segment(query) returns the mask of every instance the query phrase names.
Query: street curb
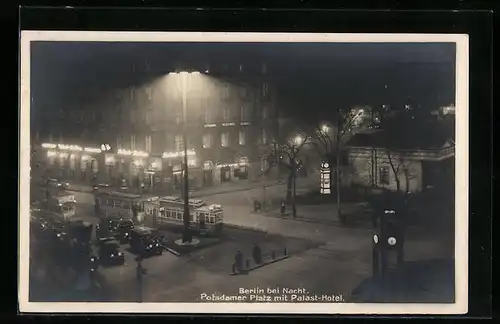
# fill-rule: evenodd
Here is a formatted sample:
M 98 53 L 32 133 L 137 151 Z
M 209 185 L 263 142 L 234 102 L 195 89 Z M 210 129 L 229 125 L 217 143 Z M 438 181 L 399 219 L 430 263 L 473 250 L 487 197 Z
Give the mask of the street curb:
M 251 231 L 259 232 L 265 234 L 269 232 L 266 230 L 255 227 L 243 225 L 232 224 L 224 223 L 224 227 L 227 227 L 235 229 Z
M 347 224 L 342 224 L 338 221 L 326 221 L 307 219 L 302 217 L 298 217 L 294 218 L 288 217 L 275 216 L 264 213 L 257 213 L 257 215 L 259 215 L 270 218 L 287 220 L 296 222 L 305 223 L 316 224 L 335 227 L 354 228 L 373 228 L 369 225 L 364 225 L 360 226 Z

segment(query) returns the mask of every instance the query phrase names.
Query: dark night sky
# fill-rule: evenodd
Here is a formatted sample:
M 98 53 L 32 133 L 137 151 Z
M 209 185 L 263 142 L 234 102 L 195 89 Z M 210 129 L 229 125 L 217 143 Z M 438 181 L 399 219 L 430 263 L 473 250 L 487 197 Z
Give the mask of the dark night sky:
M 279 105 L 306 111 L 315 108 L 324 109 L 330 107 L 360 104 L 375 104 L 384 103 L 403 104 L 410 96 L 412 103 L 432 108 L 438 105 L 454 102 L 455 90 L 455 45 L 451 43 L 387 43 L 383 44 L 369 43 L 312 43 L 308 44 L 288 43 L 117 43 L 81 42 L 32 42 L 31 63 L 31 89 L 34 102 L 32 109 L 54 107 L 67 108 L 69 103 L 79 98 L 92 98 L 91 92 L 97 97 L 118 86 L 137 83 L 146 76 L 151 77 L 160 76 L 171 70 L 175 63 L 188 61 L 203 64 L 208 61 L 224 63 L 267 62 L 270 68 L 271 77 L 285 99 Z M 131 73 L 134 61 L 137 67 L 136 72 Z M 147 64 L 151 71 L 145 72 Z M 388 90 L 383 89 L 387 83 Z

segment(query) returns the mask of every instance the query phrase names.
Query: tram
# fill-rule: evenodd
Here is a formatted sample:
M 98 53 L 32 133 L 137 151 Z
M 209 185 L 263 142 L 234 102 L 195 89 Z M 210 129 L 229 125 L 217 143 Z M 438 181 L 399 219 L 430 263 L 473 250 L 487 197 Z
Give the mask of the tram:
M 99 192 L 101 191 L 95 193 L 95 206 L 97 214 L 101 217 L 104 218 L 119 216 L 123 218 L 128 218 L 140 222 L 144 220 L 145 213 L 144 210 L 144 204 L 148 199 L 140 195 L 120 192 L 109 191 Z
M 165 197 L 159 197 L 150 199 L 145 205 L 146 213 L 152 217 L 156 226 L 161 227 L 180 227 L 184 226 L 183 215 L 184 217 L 184 202 L 181 198 L 173 196 L 167 196 Z M 198 232 L 205 234 L 217 234 L 221 232 L 223 225 L 223 211 L 222 206 L 214 204 L 207 204 L 205 201 L 197 199 L 190 199 L 188 202 L 190 213 L 190 228 Z

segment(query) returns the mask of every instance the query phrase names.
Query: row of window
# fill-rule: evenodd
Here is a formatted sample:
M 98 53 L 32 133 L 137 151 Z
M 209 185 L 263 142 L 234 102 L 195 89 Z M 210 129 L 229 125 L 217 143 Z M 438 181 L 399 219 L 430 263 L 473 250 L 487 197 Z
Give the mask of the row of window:
M 237 145 L 244 146 L 248 144 L 248 132 L 243 129 L 238 132 L 237 139 L 232 136 L 233 133 L 228 131 L 220 134 L 220 142 L 220 146 L 225 147 L 234 146 L 237 142 Z M 146 135 L 143 142 L 141 140 L 142 145 L 138 145 L 137 137 L 134 135 L 130 135 L 130 149 L 135 150 L 141 147 L 145 147 L 145 152 L 152 152 L 152 138 L 150 135 Z M 216 141 L 214 134 L 207 133 L 202 136 L 202 148 L 212 148 L 219 144 Z M 174 143 L 174 151 L 179 152 L 184 150 L 183 141 L 183 135 L 175 135 L 173 139 Z M 259 144 L 268 144 L 268 136 L 265 129 L 261 129 L 259 140 Z M 118 149 L 125 148 L 120 137 L 117 140 L 116 146 Z M 192 148 L 191 141 L 188 140 L 188 148 Z
M 130 87 L 128 91 L 128 98 L 131 102 L 136 100 L 142 98 L 148 101 L 153 101 L 153 87 L 144 87 L 144 96 L 138 98 L 138 89 L 134 87 Z M 229 98 L 231 94 L 231 90 L 232 86 L 227 83 L 221 84 L 221 97 L 225 99 Z M 270 94 L 269 87 L 269 83 L 263 83 L 261 88 L 261 92 L 262 98 L 269 98 Z M 239 96 L 244 99 L 249 97 L 250 92 L 248 87 L 239 87 Z M 116 100 L 119 102 L 124 101 L 126 98 L 125 92 L 119 90 L 116 94 Z M 174 92 L 179 96 L 180 96 L 180 92 Z M 165 91 L 163 88 L 161 91 Z
M 101 199 L 100 202 L 102 204 L 109 207 L 118 208 L 126 210 L 131 210 L 133 205 L 131 201 L 122 200 L 118 199 Z M 140 212 L 144 211 L 144 205 L 142 203 L 136 204 L 135 205 L 138 212 Z

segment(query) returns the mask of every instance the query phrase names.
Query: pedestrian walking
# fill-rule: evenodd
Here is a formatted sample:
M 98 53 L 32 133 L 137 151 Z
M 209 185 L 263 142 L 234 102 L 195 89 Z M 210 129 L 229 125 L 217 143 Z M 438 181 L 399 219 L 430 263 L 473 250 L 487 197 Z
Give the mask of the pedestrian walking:
M 139 257 L 135 260 L 137 261 L 136 272 L 136 289 L 137 301 L 142 303 L 143 277 L 147 272 L 146 269 L 143 268 L 142 263 L 142 257 Z
M 260 247 L 258 244 L 254 244 L 253 250 L 252 252 L 255 263 L 258 265 L 262 263 L 262 252 Z
M 243 267 L 243 253 L 239 250 L 238 250 L 235 256 L 235 264 L 237 272 L 241 272 Z

